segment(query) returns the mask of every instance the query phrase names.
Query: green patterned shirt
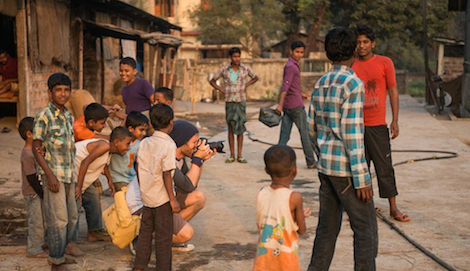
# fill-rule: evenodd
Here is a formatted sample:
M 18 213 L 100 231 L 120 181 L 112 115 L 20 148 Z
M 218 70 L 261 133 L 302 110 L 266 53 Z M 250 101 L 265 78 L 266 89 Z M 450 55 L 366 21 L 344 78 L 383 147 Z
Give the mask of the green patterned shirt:
M 66 108 L 62 111 L 50 102 L 47 108 L 45 109 L 36 116 L 33 131 L 33 140 L 41 140 L 46 150 L 45 159 L 50 169 L 59 181 L 65 183 L 71 183 L 74 166 L 75 149 L 74 138 L 73 123 L 74 119 L 70 111 Z M 43 168 L 39 168 L 39 173 L 44 174 Z

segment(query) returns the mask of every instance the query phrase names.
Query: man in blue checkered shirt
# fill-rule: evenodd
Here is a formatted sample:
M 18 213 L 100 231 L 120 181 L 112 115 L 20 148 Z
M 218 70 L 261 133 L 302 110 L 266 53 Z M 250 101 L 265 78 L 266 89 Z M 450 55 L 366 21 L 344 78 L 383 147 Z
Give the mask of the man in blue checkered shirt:
M 364 85 L 351 68 L 355 59 L 356 45 L 356 36 L 354 31 L 340 27 L 332 30 L 327 34 L 325 41 L 325 47 L 328 58 L 334 63 L 330 71 L 318 80 L 312 92 L 309 114 L 309 122 L 310 136 L 316 150 L 319 155 L 318 168 L 321 185 L 319 193 L 320 203 L 319 219 L 309 271 L 318 270 L 324 271 L 329 269 L 333 256 L 337 237 L 340 232 L 343 209 L 347 212 L 354 235 L 354 247 L 355 269 L 363 271 L 376 270 L 375 261 L 378 245 L 377 226 L 370 175 L 365 157 L 364 140 L 363 104 L 364 100 Z

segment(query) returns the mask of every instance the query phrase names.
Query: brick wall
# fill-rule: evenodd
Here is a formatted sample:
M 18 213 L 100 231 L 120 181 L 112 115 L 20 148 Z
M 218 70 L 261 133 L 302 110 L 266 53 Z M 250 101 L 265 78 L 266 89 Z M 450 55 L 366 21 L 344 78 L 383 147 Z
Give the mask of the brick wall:
M 443 76 L 443 80 L 446 81 L 450 81 L 454 79 L 463 74 L 463 65 L 464 59 L 461 57 L 444 57 L 443 62 L 444 62 L 443 67 L 443 69 L 447 74 Z
M 47 81 L 50 76 L 54 73 L 61 72 L 66 74 L 70 76 L 72 80 L 72 87 L 77 86 L 77 82 L 76 77 L 73 71 L 67 71 L 60 67 L 55 65 L 45 66 L 44 65 L 39 67 L 34 71 L 29 66 L 29 94 L 28 109 L 28 113 L 30 116 L 34 116 L 44 109 L 47 105 L 49 101 Z

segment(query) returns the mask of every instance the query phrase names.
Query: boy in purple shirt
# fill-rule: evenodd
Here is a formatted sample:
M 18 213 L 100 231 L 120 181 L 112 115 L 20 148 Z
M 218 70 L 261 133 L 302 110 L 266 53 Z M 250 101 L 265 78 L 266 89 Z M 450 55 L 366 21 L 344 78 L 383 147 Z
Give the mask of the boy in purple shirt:
M 281 90 L 279 101 L 276 111 L 280 116 L 282 111 L 283 113 L 279 143 L 281 145 L 286 145 L 290 138 L 291 130 L 294 122 L 299 130 L 304 154 L 306 158 L 307 166 L 310 169 L 316 168 L 317 163 L 315 161 L 313 148 L 308 135 L 308 129 L 307 118 L 303 100 L 308 98 L 303 92 L 302 94 L 300 82 L 300 70 L 299 63 L 304 54 L 305 46 L 303 42 L 299 41 L 294 41 L 291 46 L 290 57 L 284 68 L 283 83 Z
M 154 90 L 152 86 L 149 81 L 143 78 L 136 78 L 135 76 L 137 73 L 136 66 L 136 62 L 133 58 L 125 57 L 120 62 L 119 74 L 125 84 L 122 90 L 123 101 L 126 106 L 125 112 L 128 114 L 132 111 L 142 112 L 150 110 L 151 107 L 154 101 Z

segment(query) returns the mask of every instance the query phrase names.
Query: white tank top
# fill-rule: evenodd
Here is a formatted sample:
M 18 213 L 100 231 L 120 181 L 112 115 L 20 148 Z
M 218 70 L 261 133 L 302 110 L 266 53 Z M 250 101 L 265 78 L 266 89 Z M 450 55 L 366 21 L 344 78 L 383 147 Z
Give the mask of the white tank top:
M 103 171 L 105 165 L 109 164 L 109 152 L 107 152 L 102 155 L 94 160 L 89 166 L 86 173 L 82 189 L 82 193 L 94 182 L 98 179 L 100 175 Z M 82 162 L 85 158 L 89 156 L 89 153 L 87 148 L 88 144 L 101 140 L 108 142 L 106 139 L 99 139 L 93 138 L 95 139 L 91 139 L 80 141 L 75 143 L 76 151 L 74 163 L 75 168 L 74 171 L 74 181 L 78 183 L 78 177 L 80 166 Z

